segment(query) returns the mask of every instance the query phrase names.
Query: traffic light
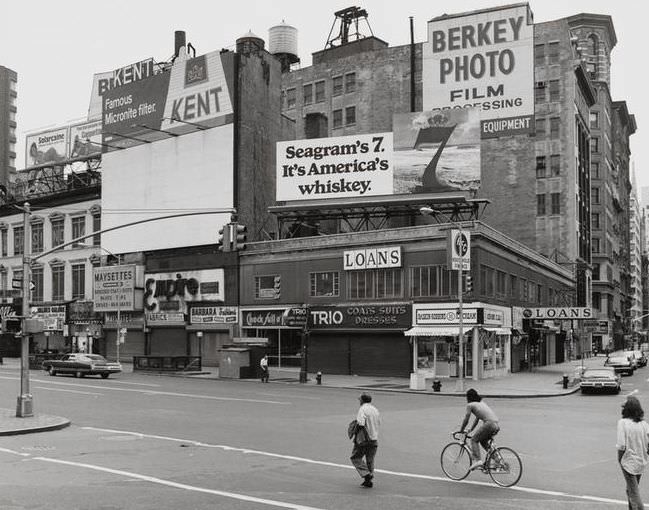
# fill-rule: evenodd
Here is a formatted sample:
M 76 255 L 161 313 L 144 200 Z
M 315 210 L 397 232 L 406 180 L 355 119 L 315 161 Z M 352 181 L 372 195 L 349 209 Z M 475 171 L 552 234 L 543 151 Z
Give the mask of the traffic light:
M 465 293 L 471 293 L 473 290 L 473 283 L 472 276 L 468 274 L 465 277 Z
M 6 317 L 2 319 L 2 328 L 1 326 L 2 333 L 17 333 L 21 331 L 22 324 L 21 323 L 21 319 L 17 317 Z
M 234 248 L 232 248 L 236 251 L 244 250 L 246 247 L 246 235 L 247 229 L 245 225 L 234 223 L 234 233 L 233 231 L 234 240 L 233 238 Z
M 278 299 L 281 297 L 281 275 L 276 275 L 274 278 L 274 287 L 273 287 L 275 295 L 275 298 Z
M 232 250 L 231 241 L 231 224 L 227 224 L 222 227 L 218 230 L 219 235 L 217 243 L 218 243 L 218 247 L 219 251 L 228 252 Z

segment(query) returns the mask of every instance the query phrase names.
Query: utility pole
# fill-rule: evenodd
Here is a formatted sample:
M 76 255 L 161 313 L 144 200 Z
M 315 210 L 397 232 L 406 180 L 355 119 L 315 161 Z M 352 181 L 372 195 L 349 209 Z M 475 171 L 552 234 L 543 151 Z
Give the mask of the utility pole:
M 21 392 L 17 399 L 17 404 L 16 417 L 29 417 L 33 416 L 33 398 L 30 391 L 29 370 L 29 334 L 27 330 L 27 320 L 30 315 L 30 287 L 31 279 L 30 266 L 31 262 L 30 257 L 30 239 L 31 235 L 30 222 L 30 204 L 25 202 L 23 208 L 23 255 L 22 262 L 23 270 L 22 293 L 22 332 L 21 355 L 21 368 L 20 372 L 21 378 Z

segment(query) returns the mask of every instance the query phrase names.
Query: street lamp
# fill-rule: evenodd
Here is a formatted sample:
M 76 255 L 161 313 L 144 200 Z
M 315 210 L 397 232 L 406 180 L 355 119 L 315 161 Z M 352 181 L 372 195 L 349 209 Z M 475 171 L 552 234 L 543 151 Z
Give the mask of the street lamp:
M 463 293 L 462 288 L 463 266 L 463 262 L 461 262 L 457 270 L 458 292 L 458 332 L 459 348 L 458 359 L 459 363 L 457 385 L 457 391 L 463 393 L 464 389 L 464 342 L 463 319 Z M 435 216 L 440 212 L 428 206 L 424 206 L 420 208 L 420 214 L 427 216 Z M 458 222 L 450 222 L 458 228 L 461 238 L 463 235 L 462 225 Z

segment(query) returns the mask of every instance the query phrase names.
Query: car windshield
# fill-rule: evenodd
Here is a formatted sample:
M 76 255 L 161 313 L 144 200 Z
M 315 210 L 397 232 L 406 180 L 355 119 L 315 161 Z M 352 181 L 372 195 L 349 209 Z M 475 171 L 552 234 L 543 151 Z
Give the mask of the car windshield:
M 604 369 L 589 369 L 584 372 L 584 377 L 609 377 L 613 375 L 613 371 L 612 370 Z
M 627 363 L 630 361 L 625 357 L 611 357 L 608 359 L 608 363 Z
M 104 357 L 100 355 L 93 354 L 90 354 L 86 355 L 87 358 L 93 361 L 106 361 Z

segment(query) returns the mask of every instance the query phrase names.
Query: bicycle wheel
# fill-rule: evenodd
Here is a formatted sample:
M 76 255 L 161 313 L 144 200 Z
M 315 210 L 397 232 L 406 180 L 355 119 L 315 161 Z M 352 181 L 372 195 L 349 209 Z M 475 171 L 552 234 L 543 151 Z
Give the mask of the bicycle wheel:
M 517 453 L 511 449 L 506 447 L 498 447 L 492 451 L 486 460 L 486 467 L 492 480 L 498 485 L 504 487 L 509 487 L 515 485 L 520 479 L 522 475 L 522 463 Z
M 449 443 L 443 450 L 441 454 L 441 466 L 444 473 L 452 480 L 462 480 L 467 477 L 470 471 L 471 459 L 469 452 L 465 446 L 460 443 Z

